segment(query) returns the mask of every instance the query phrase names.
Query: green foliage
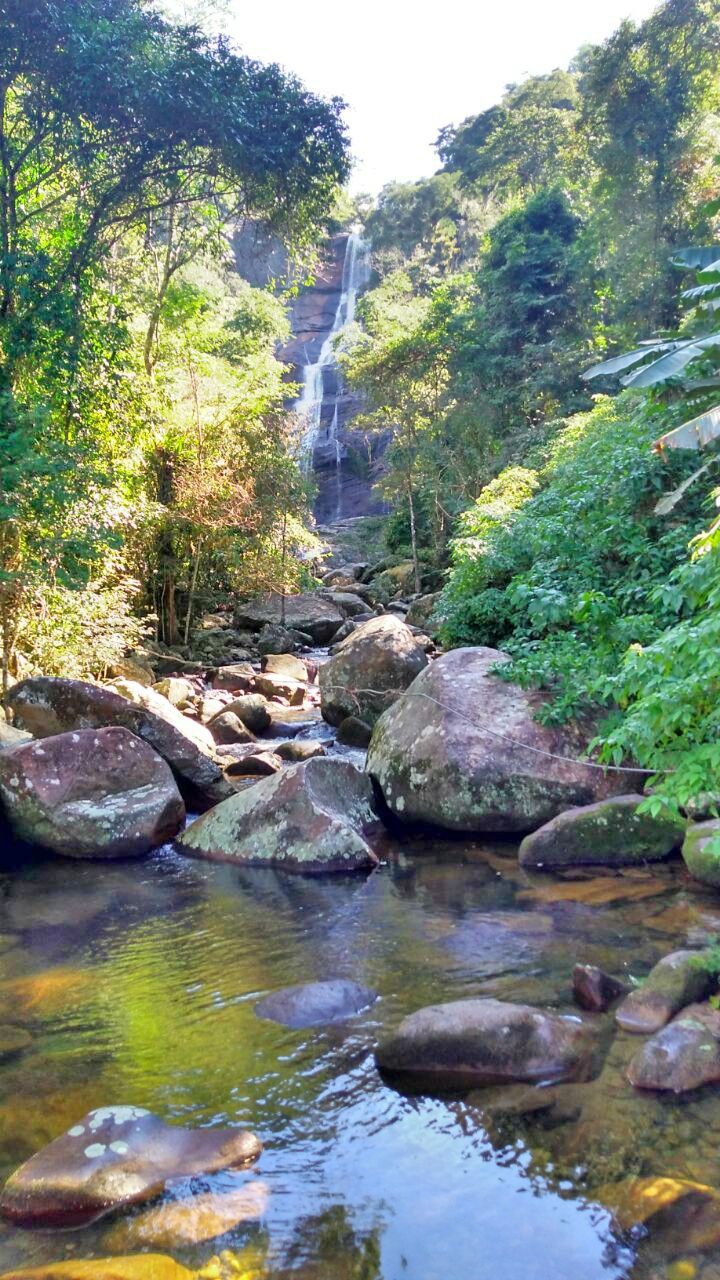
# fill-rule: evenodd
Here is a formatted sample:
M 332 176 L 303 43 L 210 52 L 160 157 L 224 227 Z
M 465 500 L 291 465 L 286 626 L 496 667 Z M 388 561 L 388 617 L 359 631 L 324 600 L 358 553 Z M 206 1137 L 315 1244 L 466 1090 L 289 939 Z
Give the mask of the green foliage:
M 628 393 L 614 401 L 602 397 L 591 412 L 573 417 L 558 430 L 536 475 L 519 468 L 502 474 L 464 517 L 453 545 L 453 569 L 442 600 L 444 642 L 500 644 L 513 656 L 507 675 L 525 685 L 539 685 L 554 693 L 548 717 L 561 720 L 611 698 L 607 681 L 630 644 L 650 644 L 675 617 L 680 599 L 667 578 L 683 561 L 687 542 L 701 518 L 700 498 L 683 510 L 683 520 L 669 525 L 652 510 L 663 487 L 689 470 L 687 460 L 677 458 L 670 470 L 649 450 L 658 422 Z

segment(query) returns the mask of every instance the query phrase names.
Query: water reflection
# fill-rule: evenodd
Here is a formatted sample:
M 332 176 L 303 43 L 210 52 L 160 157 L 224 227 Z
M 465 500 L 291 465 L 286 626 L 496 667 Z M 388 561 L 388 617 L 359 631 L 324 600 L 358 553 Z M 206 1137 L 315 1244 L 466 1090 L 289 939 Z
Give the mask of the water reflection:
M 615 1280 L 632 1274 L 665 1277 L 684 1244 L 665 1235 L 653 1254 L 652 1232 L 636 1259 L 637 1233 L 620 1240 L 611 1231 L 608 1191 L 633 1176 L 670 1176 L 719 1185 L 720 1104 L 711 1090 L 681 1103 L 633 1094 L 621 1075 L 633 1043 L 623 1036 L 611 1042 L 596 1080 L 547 1090 L 478 1090 L 466 1097 L 407 1097 L 384 1084 L 370 1056 L 381 1030 L 421 1004 L 481 993 L 563 1007 L 570 1000 L 569 975 L 576 959 L 629 973 L 642 971 L 694 929 L 709 929 L 715 917 L 712 897 L 688 886 L 677 867 L 605 880 L 596 875 L 557 882 L 519 872 L 511 850 L 447 842 L 420 850 L 410 842 L 370 878 L 306 879 L 185 861 L 166 849 L 150 860 L 109 866 L 30 860 L 0 876 L 0 989 L 4 1022 L 28 1028 L 34 1040 L 24 1054 L 0 1058 L 0 1172 L 2 1176 L 93 1107 L 113 1103 L 138 1104 L 185 1123 L 241 1125 L 260 1133 L 266 1149 L 256 1170 L 246 1175 L 220 1175 L 193 1183 L 197 1199 L 188 1214 L 186 1185 L 171 1188 L 163 1205 L 72 1233 L 45 1234 L 4 1229 L 0 1235 L 0 1270 L 71 1256 L 93 1256 L 160 1245 L 179 1260 L 198 1267 L 222 1247 L 248 1259 L 247 1274 L 315 1280 L 448 1280 Z M 349 1024 L 295 1032 L 255 1017 L 258 996 L 282 985 L 331 977 L 351 978 L 381 992 L 379 1002 Z

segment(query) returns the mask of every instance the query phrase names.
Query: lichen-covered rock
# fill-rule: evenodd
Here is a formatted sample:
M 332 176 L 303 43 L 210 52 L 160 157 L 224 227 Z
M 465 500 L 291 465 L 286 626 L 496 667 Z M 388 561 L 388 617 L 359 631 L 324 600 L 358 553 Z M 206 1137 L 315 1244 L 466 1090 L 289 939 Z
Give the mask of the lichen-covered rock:
M 442 828 L 461 831 L 522 833 L 533 830 L 569 807 L 593 803 L 610 795 L 628 793 L 635 778 L 625 772 L 610 773 L 582 762 L 583 740 L 579 733 L 540 724 L 535 717 L 543 702 L 539 693 L 523 690 L 491 673 L 491 667 L 508 659 L 500 651 L 482 647 L 451 650 L 427 667 L 375 725 L 366 766 L 380 786 L 390 810 L 405 823 L 426 822 Z
M 409 608 L 405 619 L 408 625 L 424 628 L 428 626 L 440 600 L 440 591 L 429 594 L 415 597 Z
M 635 1033 L 650 1034 L 663 1028 L 676 1013 L 687 1005 L 699 1000 L 708 995 L 716 981 L 704 965 L 702 951 L 680 950 L 666 956 L 654 966 L 640 987 L 629 993 L 616 1011 L 616 1021 L 623 1030 Z
M 371 740 L 372 732 L 371 726 L 357 716 L 351 715 L 340 721 L 337 732 L 337 742 L 343 745 L 366 750 Z
M 548 869 L 574 865 L 626 866 L 664 859 L 682 843 L 686 825 L 683 820 L 670 814 L 654 816 L 638 811 L 643 799 L 641 795 L 631 794 L 607 798 L 593 804 L 567 810 L 524 838 L 519 849 L 519 863 L 526 868 Z
M 304 632 L 310 635 L 315 644 L 328 644 L 344 620 L 344 614 L 332 603 L 313 593 L 307 593 L 283 598 L 274 593 L 239 606 L 236 616 L 236 625 L 259 631 L 267 624 Z
M 290 1028 L 297 1029 L 325 1023 L 331 1023 L 346 1020 L 373 1004 L 377 998 L 378 993 L 351 980 L 336 979 L 291 986 L 271 993 L 255 1004 L 255 1012 L 259 1017 L 277 1022 Z
M 124 727 L 151 747 L 169 763 L 186 798 L 192 804 L 203 808 L 227 796 L 229 788 L 215 759 L 212 737 L 208 730 L 185 717 L 152 689 L 140 690 L 148 699 L 147 704 L 134 703 L 113 690 L 78 680 L 47 677 L 31 677 L 13 687 L 6 698 L 19 724 L 40 739 L 78 729 L 96 729 L 112 726 Z
M 387 614 L 371 619 L 357 627 L 344 641 L 328 662 L 319 669 L 322 715 L 329 724 L 338 725 L 349 716 L 355 716 L 373 726 L 378 718 L 412 683 L 428 662 L 425 652 L 416 642 L 411 630 L 397 617 Z
M 185 807 L 168 764 L 148 745 L 124 728 L 112 727 L 96 730 L 80 730 L 20 745 L 0 754 L 0 803 L 16 838 L 66 856 L 82 858 L 111 858 L 139 856 L 173 838 L 184 823 Z
M 720 819 L 714 819 L 693 824 L 688 827 L 682 849 L 682 857 L 691 875 L 699 881 L 713 887 L 720 887 Z
M 636 1088 L 682 1093 L 720 1080 L 720 1043 L 705 1019 L 693 1014 L 693 1008 L 689 1008 L 645 1042 L 630 1062 L 627 1072 L 628 1081 Z
M 179 709 L 188 705 L 196 691 L 194 685 L 187 679 L 177 676 L 170 676 L 157 681 L 153 686 L 156 692 L 169 701 L 171 705 Z
M 17 1225 L 28 1227 L 65 1227 L 86 1225 L 114 1209 L 148 1200 L 160 1194 L 168 1180 L 245 1166 L 258 1158 L 262 1146 L 253 1133 L 237 1129 L 186 1129 L 166 1124 L 147 1110 L 132 1106 L 109 1106 L 91 1112 L 11 1174 L 0 1196 L 0 1214 Z
M 245 693 L 253 687 L 255 672 L 250 662 L 245 661 L 219 667 L 212 678 L 212 687 L 217 690 L 226 690 L 232 693 Z
M 375 1054 L 377 1065 L 385 1071 L 453 1083 L 453 1081 L 492 1084 L 507 1082 L 555 1082 L 586 1078 L 592 1062 L 595 1040 L 591 1029 L 580 1017 L 553 1013 L 530 1006 L 512 1004 L 493 999 L 471 998 L 421 1009 L 405 1018 L 396 1031 L 381 1042 Z
M 292 872 L 314 872 L 368 870 L 378 863 L 371 842 L 381 833 L 369 779 L 348 762 L 330 758 L 317 758 L 288 767 L 284 772 L 265 779 L 227 801 L 189 826 L 178 842 L 179 849 L 190 855 L 246 865 L 273 866 Z

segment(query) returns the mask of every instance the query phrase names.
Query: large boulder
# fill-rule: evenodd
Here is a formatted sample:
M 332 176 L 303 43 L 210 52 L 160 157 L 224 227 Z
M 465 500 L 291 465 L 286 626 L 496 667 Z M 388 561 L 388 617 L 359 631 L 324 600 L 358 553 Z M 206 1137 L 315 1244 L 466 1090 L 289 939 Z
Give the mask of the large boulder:
M 520 834 L 535 829 L 569 807 L 593 803 L 610 795 L 630 792 L 634 776 L 624 771 L 607 771 L 580 760 L 584 743 L 579 733 L 539 724 L 534 716 L 542 705 L 541 695 L 504 681 L 490 669 L 508 658 L 497 650 L 481 647 L 452 650 L 427 667 L 376 724 L 366 766 L 379 785 L 391 811 L 405 823 L 425 822 L 450 830 Z
M 373 1004 L 377 998 L 376 992 L 352 980 L 335 979 L 291 986 L 271 993 L 255 1004 L 255 1011 L 258 1016 L 295 1029 L 347 1020 Z
M 348 591 L 325 591 L 321 593 L 322 597 L 338 608 L 343 614 L 345 618 L 350 618 L 368 611 L 368 592 L 366 587 L 362 595 Z
M 184 823 L 185 807 L 169 766 L 154 750 L 123 727 L 111 727 L 98 730 L 79 730 L 20 745 L 0 754 L 0 802 L 15 836 L 25 841 L 70 857 L 89 858 L 115 858 L 141 855 L 173 838 Z
M 188 1129 L 166 1124 L 150 1112 L 135 1106 L 108 1106 L 88 1113 L 75 1125 L 25 1163 L 8 1179 L 0 1196 L 0 1215 L 22 1227 L 77 1227 L 87 1225 L 111 1211 L 154 1198 L 162 1192 L 168 1180 L 189 1177 L 247 1165 L 259 1157 L 262 1147 L 254 1134 L 238 1129 Z
M 644 799 L 641 795 L 632 794 L 607 798 L 587 806 L 567 810 L 524 838 L 519 849 L 519 863 L 526 868 L 549 869 L 571 865 L 597 865 L 620 866 L 640 864 L 665 858 L 682 843 L 686 825 L 683 820 L 670 814 L 654 816 L 638 811 Z
M 283 598 L 277 594 L 272 594 L 250 601 L 238 607 L 235 620 L 237 625 L 258 631 L 268 624 L 281 626 L 308 633 L 316 644 L 328 644 L 346 617 L 337 606 L 316 594 L 308 593 Z
M 563 1015 L 524 1005 L 509 1004 L 495 999 L 472 998 L 424 1008 L 405 1018 L 396 1031 L 380 1043 L 375 1056 L 378 1067 L 389 1072 L 453 1083 L 494 1084 L 510 1082 L 556 1082 L 586 1078 L 591 1066 L 595 1044 L 591 1029 L 580 1017 Z
M 178 842 L 180 850 L 193 856 L 247 865 L 272 866 L 300 873 L 366 870 L 376 865 L 378 860 L 371 843 L 380 835 L 380 825 L 374 808 L 372 788 L 368 777 L 344 760 L 318 757 L 288 767 L 284 772 L 269 777 L 218 806 L 189 826 Z
M 14 686 L 6 697 L 17 723 L 40 739 L 69 731 L 119 726 L 127 729 L 150 746 L 169 763 L 187 800 L 194 806 L 204 808 L 228 796 L 230 789 L 215 758 L 212 736 L 208 730 L 184 716 L 153 690 L 140 687 L 144 703 L 133 702 L 113 690 L 78 680 L 46 677 L 31 677 Z
M 616 1012 L 616 1021 L 623 1030 L 634 1033 L 648 1034 L 656 1032 L 666 1025 L 675 1014 L 686 1006 L 705 997 L 716 983 L 701 951 L 679 950 L 666 956 L 654 966 L 642 984 L 625 997 Z
M 682 848 L 682 857 L 691 875 L 700 882 L 715 887 L 720 886 L 720 820 L 713 819 L 703 822 L 690 824 Z
M 386 614 L 371 619 L 357 627 L 343 642 L 332 658 L 319 669 L 318 678 L 323 718 L 331 724 L 339 725 L 351 715 L 371 725 L 411 684 L 428 663 L 425 653 L 416 642 L 411 630 L 397 617 Z

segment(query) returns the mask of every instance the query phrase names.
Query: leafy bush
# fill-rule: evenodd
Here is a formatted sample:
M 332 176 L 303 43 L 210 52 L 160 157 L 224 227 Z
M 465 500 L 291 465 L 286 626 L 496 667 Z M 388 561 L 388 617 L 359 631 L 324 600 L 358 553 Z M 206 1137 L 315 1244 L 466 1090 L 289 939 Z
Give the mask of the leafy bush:
M 685 601 L 681 584 L 667 578 L 684 562 L 688 541 L 702 524 L 702 502 L 690 495 L 671 521 L 653 512 L 662 490 L 690 472 L 692 464 L 678 454 L 666 462 L 650 451 L 651 441 L 658 435 L 658 419 L 629 392 L 615 399 L 599 398 L 592 411 L 569 418 L 550 443 L 537 472 L 511 467 L 488 486 L 465 517 L 453 545 L 453 568 L 442 598 L 445 644 L 480 643 L 503 646 L 514 659 L 505 674 L 525 686 L 540 685 L 555 695 L 545 715 L 559 721 L 611 700 L 615 691 L 608 682 L 629 645 L 651 645 L 674 620 Z

